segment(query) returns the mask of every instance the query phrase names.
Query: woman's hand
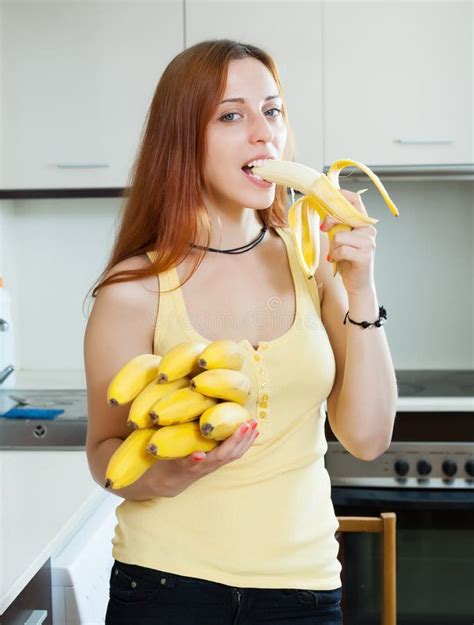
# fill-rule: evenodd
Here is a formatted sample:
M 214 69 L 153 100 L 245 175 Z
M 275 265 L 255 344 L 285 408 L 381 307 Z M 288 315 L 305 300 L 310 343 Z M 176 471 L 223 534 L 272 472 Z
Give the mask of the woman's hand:
M 254 418 L 246 422 L 250 427 L 242 436 L 240 431 L 244 424 L 240 425 L 230 437 L 224 440 L 210 452 L 197 451 L 183 458 L 168 460 L 158 460 L 147 472 L 151 485 L 154 477 L 159 484 L 160 491 L 164 490 L 162 484 L 166 484 L 166 496 L 173 497 L 179 494 L 194 482 L 204 476 L 233 461 L 239 459 L 249 449 L 258 435 L 257 422 Z M 158 469 L 158 475 L 154 476 L 154 469 Z
M 374 259 L 376 245 L 375 241 L 377 230 L 370 224 L 366 226 L 354 228 L 350 231 L 337 232 L 329 243 L 329 262 L 337 261 L 337 270 L 341 277 L 348 294 L 363 294 L 375 290 L 374 269 Z M 367 215 L 366 209 L 358 193 L 340 189 L 341 192 L 352 205 L 363 214 Z M 338 223 L 329 216 L 324 219 L 320 227 L 322 231 L 327 232 Z

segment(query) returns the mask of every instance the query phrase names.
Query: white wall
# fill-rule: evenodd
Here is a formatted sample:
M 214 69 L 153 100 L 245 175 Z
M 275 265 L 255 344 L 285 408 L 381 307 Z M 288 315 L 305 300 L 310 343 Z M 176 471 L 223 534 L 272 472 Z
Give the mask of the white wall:
M 13 218 L 6 220 L 4 259 L 5 282 L 10 284 L 15 305 L 13 312 L 16 329 L 17 357 L 17 369 L 83 369 L 82 340 L 90 304 L 85 303 L 83 313 L 83 300 L 105 265 L 108 253 L 113 243 L 115 222 L 121 206 L 121 198 L 102 198 L 98 199 L 65 199 L 17 200 L 13 202 Z
M 393 217 L 376 190 L 368 181 L 351 182 L 346 179 L 341 187 L 353 190 L 369 187 L 363 198 L 370 216 L 377 218 L 376 283 L 379 300 L 387 309 L 388 317 L 385 329 L 396 369 L 460 369 L 473 367 L 473 212 L 473 181 L 386 182 L 385 186 L 400 210 L 399 220 Z M 114 239 L 116 226 L 122 202 L 120 198 L 20 200 L 0 202 L 0 229 L 4 244 L 2 269 L 6 283 L 12 287 L 15 305 L 13 310 L 17 337 L 17 366 L 22 369 L 83 369 L 82 342 L 90 300 L 81 308 L 87 292 L 103 269 Z

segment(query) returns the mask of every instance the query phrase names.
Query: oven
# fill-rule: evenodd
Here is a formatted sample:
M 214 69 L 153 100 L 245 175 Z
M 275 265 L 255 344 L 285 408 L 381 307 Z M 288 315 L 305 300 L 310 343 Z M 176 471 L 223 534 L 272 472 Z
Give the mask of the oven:
M 382 512 L 395 512 L 397 516 L 397 625 L 474 625 L 474 428 L 473 371 L 420 371 L 396 371 L 399 397 L 392 442 L 388 450 L 374 461 L 367 462 L 353 458 L 337 441 L 327 424 L 328 450 L 326 456 L 326 466 L 331 477 L 333 503 L 337 515 L 377 516 Z M 344 534 L 344 625 L 380 625 L 380 536 L 376 534 Z

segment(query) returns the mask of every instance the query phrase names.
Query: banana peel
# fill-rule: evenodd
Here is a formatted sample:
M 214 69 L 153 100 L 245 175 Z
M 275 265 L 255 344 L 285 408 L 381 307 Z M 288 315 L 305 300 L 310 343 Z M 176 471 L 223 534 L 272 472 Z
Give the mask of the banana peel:
M 319 242 L 319 225 L 328 216 L 337 222 L 327 233 L 331 242 L 336 232 L 349 231 L 357 227 L 378 223 L 377 219 L 372 218 L 356 209 L 340 191 L 339 175 L 342 170 L 350 166 L 358 168 L 367 175 L 379 191 L 392 214 L 398 218 L 399 212 L 377 175 L 365 165 L 352 159 L 340 159 L 331 165 L 326 175 L 302 164 L 281 160 L 268 160 L 264 165 L 251 168 L 253 173 L 268 181 L 284 185 L 297 190 L 304 195 L 290 206 L 288 217 L 289 224 L 295 239 L 299 261 L 309 279 L 313 277 L 319 264 L 320 249 Z M 337 262 L 333 262 L 334 276 L 337 272 Z M 364 193 L 365 189 L 358 193 Z

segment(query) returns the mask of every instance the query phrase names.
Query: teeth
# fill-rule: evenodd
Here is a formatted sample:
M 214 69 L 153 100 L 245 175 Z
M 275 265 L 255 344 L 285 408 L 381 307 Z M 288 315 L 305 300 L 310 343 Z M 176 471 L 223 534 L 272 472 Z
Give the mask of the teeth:
M 255 179 L 262 180 L 264 179 L 262 178 L 256 174 L 255 174 L 251 172 L 248 175 L 255 178 Z
M 269 159 L 257 159 L 259 160 L 252 161 L 248 163 L 247 164 L 248 167 L 261 166 L 263 166 Z

